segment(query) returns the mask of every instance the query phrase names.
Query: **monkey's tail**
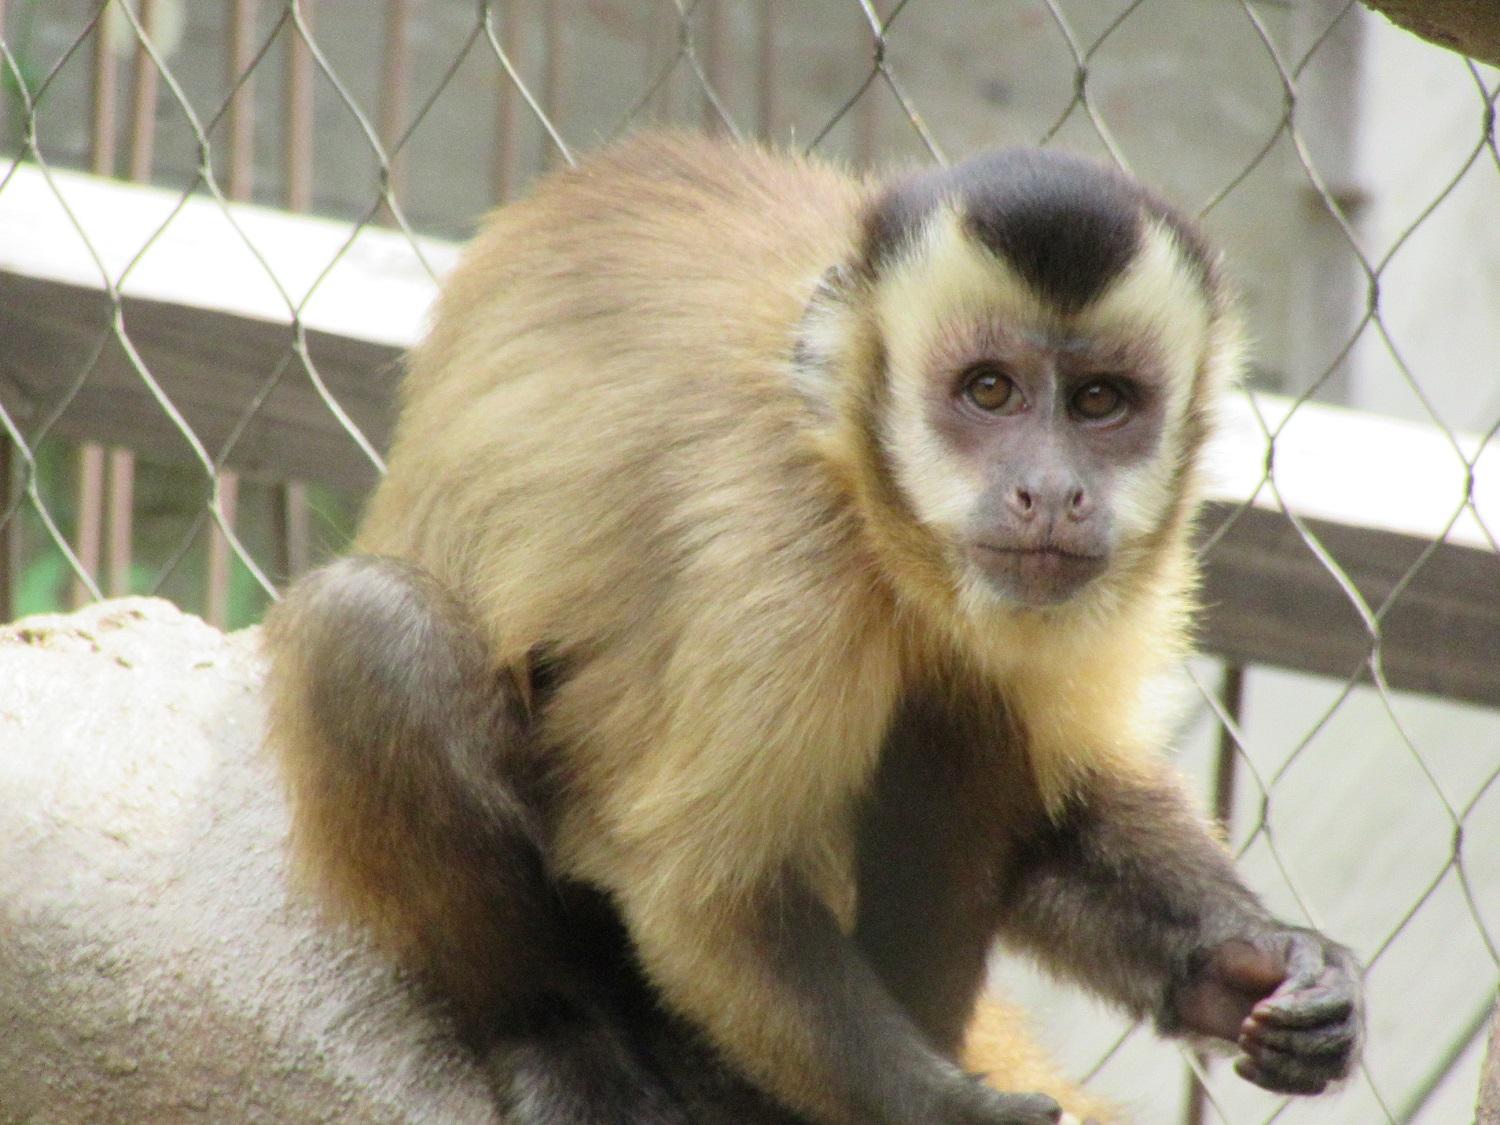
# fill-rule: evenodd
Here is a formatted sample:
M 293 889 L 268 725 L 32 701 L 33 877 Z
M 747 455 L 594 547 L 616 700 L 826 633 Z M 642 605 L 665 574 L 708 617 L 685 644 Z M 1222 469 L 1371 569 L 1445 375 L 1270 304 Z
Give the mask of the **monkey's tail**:
M 522 685 L 495 667 L 467 610 L 425 570 L 386 556 L 357 556 L 339 560 L 300 580 L 268 618 L 270 740 L 282 763 L 292 806 L 294 851 L 300 868 L 334 912 L 370 928 L 384 946 L 433 976 L 463 1013 L 483 1021 L 548 987 L 536 973 L 556 972 L 560 919 L 545 869 L 534 802 L 523 789 L 529 733 Z

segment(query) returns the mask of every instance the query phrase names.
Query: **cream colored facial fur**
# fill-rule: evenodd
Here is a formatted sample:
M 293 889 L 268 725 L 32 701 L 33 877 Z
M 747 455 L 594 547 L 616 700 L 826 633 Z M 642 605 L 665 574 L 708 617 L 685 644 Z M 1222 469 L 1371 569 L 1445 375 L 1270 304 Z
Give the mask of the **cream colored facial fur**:
M 922 238 L 880 285 L 875 306 L 888 353 L 892 405 L 887 418 L 886 445 L 899 468 L 899 480 L 920 518 L 940 534 L 957 537 L 982 487 L 969 466 L 952 456 L 927 425 L 924 403 L 936 334 L 957 324 L 995 319 L 1021 334 L 1148 340 L 1161 359 L 1168 402 L 1163 430 L 1170 440 L 1180 434 L 1198 367 L 1207 355 L 1213 312 L 1168 229 L 1148 224 L 1139 255 L 1099 298 L 1074 316 L 1061 317 L 1004 261 L 980 247 L 962 231 L 962 218 L 951 209 L 943 209 L 930 221 Z M 1170 444 L 1150 465 L 1128 471 L 1118 494 L 1118 516 L 1125 539 L 1139 538 L 1158 526 L 1170 500 L 1171 471 L 1182 450 Z

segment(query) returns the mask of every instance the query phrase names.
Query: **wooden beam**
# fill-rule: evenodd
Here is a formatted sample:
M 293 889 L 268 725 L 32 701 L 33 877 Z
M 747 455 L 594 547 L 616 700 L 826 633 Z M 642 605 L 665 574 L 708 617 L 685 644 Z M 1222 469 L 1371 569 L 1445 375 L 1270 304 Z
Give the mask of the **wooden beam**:
M 376 467 L 325 401 L 317 380 L 377 452 L 386 448 L 401 354 L 419 337 L 437 280 L 456 258 L 456 247 L 371 228 L 350 239 L 351 225 L 66 173 L 21 166 L 0 189 L 0 405 L 31 439 L 63 402 L 49 434 L 129 445 L 162 458 L 196 456 L 183 431 L 153 395 L 123 343 L 125 338 L 208 455 L 243 473 L 366 489 L 376 478 Z M 1500 707 L 1500 558 L 1491 537 L 1500 527 L 1500 442 L 1322 404 L 1243 394 L 1232 396 L 1208 459 L 1210 505 L 1201 524 L 1205 565 L 1203 645 L 1229 659 L 1348 679 L 1367 668 L 1379 637 L 1378 665 L 1389 686 Z
M 1210 503 L 1200 523 L 1204 577 L 1201 643 L 1206 650 L 1237 662 L 1274 665 L 1337 678 L 1370 677 L 1372 655 L 1388 686 L 1500 707 L 1500 563 L 1493 537 L 1500 534 L 1500 441 L 1325 404 L 1243 393 L 1230 398 L 1207 460 Z
M 1200 620 L 1200 646 L 1235 663 L 1268 664 L 1345 680 L 1357 676 L 1370 683 L 1369 662 L 1379 635 L 1379 666 L 1389 687 L 1500 707 L 1500 555 L 1446 542 L 1433 551 L 1378 620 L 1375 634 L 1343 586 L 1293 523 L 1279 512 L 1211 504 L 1202 525 L 1210 537 L 1228 520 L 1233 521 L 1204 554 L 1203 614 Z M 1377 529 L 1307 519 L 1304 525 L 1371 608 L 1378 608 L 1432 545 L 1430 540 Z
M 239 440 L 222 458 L 226 466 L 253 476 L 313 480 L 355 490 L 368 489 L 378 472 L 319 394 L 289 326 L 229 313 L 140 298 L 124 298 L 121 317 L 124 333 L 155 381 L 211 459 L 219 458 L 229 437 L 243 425 Z M 0 271 L 0 403 L 31 441 L 40 425 L 62 406 L 49 435 L 130 447 L 161 459 L 193 459 L 196 455 L 186 435 L 151 392 L 114 329 L 112 300 L 100 290 Z M 389 344 L 309 330 L 305 352 L 331 396 L 376 449 L 386 448 L 402 350 Z M 271 387 L 260 409 L 249 415 L 251 404 Z
M 375 448 L 384 448 L 401 354 L 418 338 L 440 274 L 450 268 L 458 248 L 442 242 L 409 239 L 400 232 L 305 216 L 74 173 L 19 164 L 0 184 L 0 391 L 0 405 L 30 434 L 66 402 L 49 432 L 65 437 L 124 443 L 159 456 L 194 456 L 190 441 L 139 373 L 125 345 L 126 339 L 209 455 L 242 472 L 309 478 L 362 489 L 375 480 L 375 466 L 323 398 L 323 388 Z M 223 443 L 243 424 L 245 433 L 226 454 Z M 269 395 L 248 422 L 246 417 L 261 393 Z
M 1500 1005 L 1492 1019 L 1486 1054 L 1482 1070 L 1475 1125 L 1500 1125 Z

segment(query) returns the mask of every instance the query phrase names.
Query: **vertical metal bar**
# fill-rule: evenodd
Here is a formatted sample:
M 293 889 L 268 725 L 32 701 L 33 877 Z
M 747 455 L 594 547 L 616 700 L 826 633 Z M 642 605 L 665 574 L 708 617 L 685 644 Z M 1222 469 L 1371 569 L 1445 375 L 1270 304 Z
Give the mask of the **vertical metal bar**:
M 1234 737 L 1227 726 L 1219 731 L 1217 742 L 1213 794 L 1213 808 L 1216 821 L 1227 836 L 1232 824 L 1238 765 L 1238 751 Z M 1228 664 L 1225 668 L 1221 685 L 1221 706 L 1237 726 L 1241 720 L 1245 681 L 1245 667 L 1240 664 Z
M 308 570 L 311 564 L 311 536 L 307 487 L 303 482 L 289 481 L 280 486 L 274 500 L 273 524 L 278 551 L 277 561 L 280 575 L 289 582 Z
M 1356 175 L 1359 112 L 1362 99 L 1357 96 L 1363 43 L 1363 13 L 1350 8 L 1346 0 L 1306 0 L 1294 6 L 1292 20 L 1293 40 L 1299 53 L 1316 47 L 1316 53 L 1297 78 L 1293 124 L 1320 175 L 1329 197 L 1352 225 L 1364 200 Z M 1308 389 L 1346 345 L 1362 313 L 1361 303 L 1368 286 L 1344 230 L 1316 189 L 1308 183 L 1298 250 L 1291 263 L 1286 365 L 1296 381 L 1286 392 L 1296 394 Z M 1347 404 L 1351 393 L 1352 363 L 1347 355 L 1336 364 L 1317 392 L 1318 399 Z
M 77 505 L 74 553 L 85 572 L 96 579 L 99 572 L 101 532 L 103 515 L 104 451 L 102 446 L 89 442 L 80 449 L 78 460 Z M 87 604 L 91 599 L 90 591 L 84 583 L 75 579 L 72 585 L 71 604 L 76 608 Z
M 313 173 L 312 142 L 315 120 L 313 58 L 301 34 L 295 26 L 287 29 L 285 118 L 283 124 L 285 143 L 285 206 L 293 212 L 309 211 L 312 201 Z M 278 560 L 283 578 L 291 580 L 308 568 L 308 508 L 305 485 L 289 480 L 277 489 L 274 503 Z M 293 10 L 311 35 L 313 25 L 312 0 L 292 0 Z
M 155 115 L 159 86 L 159 74 L 142 40 L 136 45 L 132 78 L 130 179 L 144 182 L 149 181 L 154 161 Z M 147 33 L 155 25 L 155 0 L 140 0 L 139 21 Z
M 658 0 L 648 7 L 645 61 L 646 81 L 648 85 L 656 83 L 662 66 L 670 61 L 675 67 L 675 54 L 678 49 L 680 17 L 675 17 L 676 23 L 664 15 L 665 0 Z M 654 122 L 669 120 L 672 110 L 672 78 L 670 74 L 656 89 L 655 94 L 647 105 L 642 107 L 644 114 Z
M 313 57 L 295 21 L 287 30 L 286 87 L 284 134 L 285 142 L 284 162 L 285 204 L 292 211 L 309 211 L 312 201 L 313 132 L 315 115 Z M 312 32 L 314 10 L 312 0 L 289 0 L 301 26 Z
M 702 33 L 696 38 L 700 47 L 704 75 L 708 86 L 722 99 L 724 94 L 725 52 L 722 5 L 715 0 L 701 0 L 694 12 Z M 709 95 L 709 89 L 702 90 L 700 111 L 703 130 L 710 133 L 722 132 L 725 126 Z
M 9 622 L 17 616 L 17 590 L 21 576 L 20 553 L 20 512 L 18 507 L 7 520 L 2 513 L 9 512 L 16 493 L 14 444 L 7 436 L 0 436 L 0 522 L 0 566 L 0 622 Z M 0 34 L 3 34 L 3 6 L 4 0 L 0 0 Z
M 1237 748 L 1234 737 L 1227 725 L 1221 727 L 1218 733 L 1211 799 L 1215 820 L 1227 839 L 1232 823 L 1238 764 Z M 1232 663 L 1225 665 L 1220 688 L 1220 705 L 1236 726 L 1240 725 L 1244 698 L 1245 670 L 1244 665 Z M 1204 1125 L 1207 1106 L 1206 1091 L 1194 1073 L 1189 1069 L 1187 1099 L 1183 1125 Z M 1201 1051 L 1195 1051 L 1195 1057 L 1201 1069 L 1210 1066 L 1208 1055 Z
M 1491 1023 L 1487 1050 L 1481 1073 L 1479 1100 L 1476 1109 L 1475 1125 L 1500 1125 L 1500 1004 L 1498 1004 Z
M 779 0 L 763 0 L 756 8 L 759 18 L 757 41 L 757 85 L 756 120 L 760 135 L 767 138 L 772 137 L 776 126 L 775 76 L 776 50 L 775 30 L 779 14 L 776 10 Z
M 405 155 L 392 150 L 400 139 L 406 122 L 408 83 L 408 34 L 409 12 L 407 0 L 386 0 L 385 44 L 382 59 L 378 133 L 386 160 L 384 185 L 388 200 L 396 200 L 404 189 Z M 385 221 L 391 221 L 392 214 L 388 205 L 381 210 Z
M 228 624 L 229 608 L 231 551 L 226 537 L 216 523 L 210 532 L 210 549 L 206 604 L 206 618 L 210 624 L 222 629 Z M 233 527 L 236 521 L 239 477 L 232 473 L 224 473 L 219 477 L 216 490 L 219 510 L 227 526 Z
M 118 596 L 128 593 L 133 565 L 133 504 L 135 457 L 130 449 L 113 446 L 109 451 L 103 497 L 105 506 L 104 535 L 106 582 L 100 586 L 108 596 Z
M 254 112 L 252 79 L 247 77 L 233 95 L 229 109 L 229 197 L 241 201 L 250 200 L 253 190 L 254 156 Z M 221 625 L 227 620 L 232 552 L 228 539 L 216 524 L 210 531 L 207 567 L 207 604 L 210 621 Z M 255 0 L 232 0 L 228 54 L 226 60 L 226 88 L 233 88 L 252 63 L 254 55 L 253 33 L 255 17 Z M 225 469 L 218 474 L 217 491 L 220 497 L 231 497 L 231 503 L 219 507 L 226 524 L 233 528 L 240 479 L 236 473 Z
M 544 112 L 555 128 L 561 128 L 559 119 L 562 95 L 563 39 L 561 21 L 561 0 L 543 0 L 541 29 L 542 35 L 543 63 L 541 85 L 541 104 Z M 543 170 L 553 167 L 558 156 L 547 130 L 539 130 L 541 148 L 539 168 Z
M 116 127 L 119 76 L 117 60 L 108 43 L 106 21 L 100 18 L 93 31 L 90 139 L 90 170 L 99 175 L 114 175 L 117 158 Z M 76 504 L 76 553 L 80 562 L 91 575 L 98 576 L 100 531 L 103 522 L 104 468 L 105 455 L 102 446 L 85 442 L 78 450 Z M 90 597 L 83 583 L 74 581 L 69 599 L 74 606 L 85 604 Z
M 510 79 L 504 68 L 497 65 L 495 136 L 492 152 L 491 176 L 493 197 L 496 202 L 502 202 L 510 197 L 515 184 L 517 151 L 517 96 Z M 518 60 L 515 29 L 518 24 L 516 0 L 500 5 L 501 15 L 497 36 L 514 62 Z
M 134 458 L 132 452 L 116 447 L 110 451 L 108 470 L 106 540 L 105 546 L 107 583 L 104 590 L 110 597 L 127 596 L 131 591 L 133 531 L 133 504 Z
M 132 567 L 133 507 L 135 456 L 128 448 L 111 449 L 108 461 L 107 592 L 118 595 L 129 591 Z M 130 179 L 148 183 L 153 173 L 156 131 L 156 109 L 159 95 L 160 75 L 143 39 L 137 43 L 132 66 L 130 159 L 128 173 Z M 156 0 L 141 0 L 137 17 L 148 38 L 156 26 Z
M 865 90 L 856 108 L 855 125 L 855 143 L 857 158 L 863 165 L 872 163 L 875 155 L 881 122 L 881 103 L 879 84 L 873 81 Z M 871 8 L 883 25 L 885 18 L 884 5 L 878 0 L 871 0 Z M 871 58 L 874 58 L 874 43 L 871 47 Z
M 230 148 L 227 190 L 230 198 L 249 201 L 253 193 L 254 161 L 254 111 L 253 76 L 246 75 L 254 58 L 254 31 L 256 19 L 257 0 L 232 0 L 230 18 L 227 87 L 235 90 L 228 109 L 228 129 Z M 245 81 L 236 88 L 243 75 Z
M 90 147 L 90 170 L 97 175 L 113 175 L 116 161 L 116 129 L 118 70 L 115 55 L 111 52 L 107 41 L 105 20 L 101 18 L 95 26 L 93 36 Z
M 122 585 L 127 590 L 132 566 L 134 454 L 126 448 L 111 449 L 108 461 L 108 568 L 110 578 L 105 590 L 112 593 Z M 157 104 L 160 76 L 143 39 L 137 42 L 133 60 L 130 119 L 131 123 L 129 179 L 148 183 L 153 170 Z M 156 25 L 156 0 L 140 0 L 138 19 L 147 37 Z M 103 481 L 104 462 L 101 456 L 99 466 L 101 477 L 97 501 L 103 504 L 106 491 Z
M 15 99 L 8 97 L 0 99 L 0 145 L 8 145 L 10 141 L 10 134 L 12 114 L 12 103 Z M 5 41 L 6 34 L 5 27 L 7 20 L 7 0 L 0 0 L 0 41 Z M 19 136 L 16 143 L 19 148 Z
M 19 532 L 20 514 L 18 509 L 7 519 L 4 514 L 9 511 L 14 494 L 14 443 L 6 436 L 0 435 L 0 622 L 10 622 L 16 615 L 16 589 L 20 578 L 19 553 Z M 8 105 L 9 99 L 5 99 L 7 105 L 0 108 L 0 138 L 7 137 L 9 128 Z M 0 42 L 5 39 L 7 16 L 7 0 L 0 0 Z M 98 31 L 96 27 L 94 50 L 99 52 Z
M 208 621 L 221 626 L 225 620 L 229 597 L 229 566 L 234 552 L 229 547 L 229 542 L 215 521 L 208 524 L 208 560 L 207 564 L 208 606 Z M 240 494 L 240 474 L 232 469 L 220 469 L 217 473 L 217 491 L 220 497 L 219 511 L 229 528 L 233 528 L 237 500 Z M 214 605 L 225 611 L 214 617 Z

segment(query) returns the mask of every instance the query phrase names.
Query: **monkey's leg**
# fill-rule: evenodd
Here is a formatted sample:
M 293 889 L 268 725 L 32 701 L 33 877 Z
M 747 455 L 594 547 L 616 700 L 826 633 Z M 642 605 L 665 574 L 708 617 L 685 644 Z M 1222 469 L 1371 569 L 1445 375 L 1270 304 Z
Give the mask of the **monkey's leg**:
M 761 1086 L 821 1123 L 845 1125 L 1056 1125 L 1065 1119 L 1056 1101 L 1042 1094 L 1002 1093 L 984 1086 L 934 1049 L 894 999 L 824 905 L 791 874 L 761 896 L 710 899 L 680 888 L 651 904 L 626 901 L 625 916 L 650 977 L 676 1009 L 704 1029 L 709 1039 Z
M 695 1125 L 676 1104 L 675 1096 L 655 1073 L 648 1071 L 637 1057 L 635 1039 L 623 1022 L 602 1013 L 558 1012 L 533 1024 L 524 1036 L 495 1039 L 485 1062 L 502 1093 L 508 1121 L 521 1125 Z
M 269 618 L 271 740 L 281 756 L 292 795 L 294 844 L 306 869 L 342 915 L 370 927 L 384 946 L 434 980 L 480 1048 L 517 1124 L 555 1125 L 591 1122 L 677 1123 L 658 1081 L 638 1060 L 609 1010 L 608 985 L 575 955 L 587 938 L 588 919 L 572 917 L 547 873 L 539 841 L 538 798 L 527 789 L 529 732 L 518 682 L 496 669 L 462 605 L 423 570 L 394 559 L 356 556 L 336 562 L 297 583 Z

